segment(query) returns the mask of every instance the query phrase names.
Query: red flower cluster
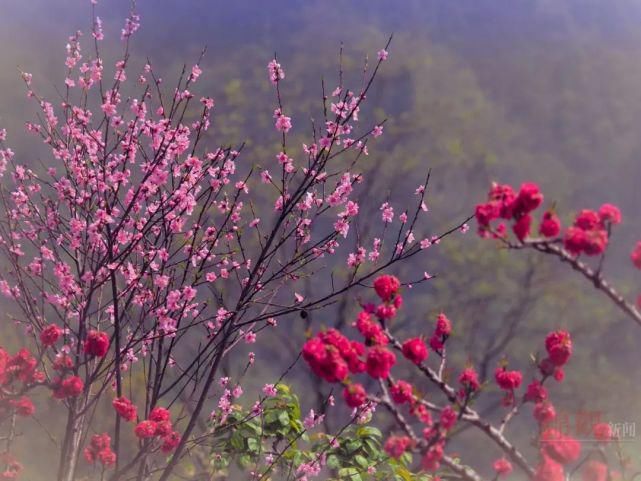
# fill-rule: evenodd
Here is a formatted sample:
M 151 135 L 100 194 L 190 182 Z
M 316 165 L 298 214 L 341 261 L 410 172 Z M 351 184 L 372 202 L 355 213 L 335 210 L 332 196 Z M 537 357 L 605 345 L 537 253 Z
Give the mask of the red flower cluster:
M 493 183 L 488 194 L 488 199 L 486 203 L 477 205 L 475 214 L 479 228 L 479 235 L 485 237 L 492 232 L 490 224 L 494 219 L 511 219 L 515 222 L 512 226 L 513 231 L 519 240 L 525 239 L 529 235 L 532 219 L 530 213 L 539 207 L 543 201 L 543 195 L 535 183 L 525 183 L 521 185 L 520 191 L 516 194 L 510 185 L 501 185 Z M 505 225 L 501 223 L 495 236 L 504 235 Z
M 382 275 L 375 279 L 374 284 L 374 288 L 376 293 L 383 302 L 390 302 L 394 300 L 399 291 L 401 285 L 399 280 L 395 276 L 389 275 Z
M 173 428 L 170 417 L 170 413 L 166 408 L 156 407 L 149 414 L 148 418 L 138 423 L 134 429 L 134 434 L 140 439 L 149 439 L 158 437 L 162 440 L 161 449 L 164 453 L 168 453 L 174 450 L 180 441 L 180 435 Z
M 546 401 L 536 403 L 534 408 L 533 415 L 539 424 L 544 425 L 552 421 L 556 418 L 556 412 L 554 406 L 550 403 Z
M 314 373 L 328 382 L 340 382 L 346 379 L 348 372 L 359 373 L 365 371 L 365 364 L 361 358 L 365 351 L 364 345 L 356 341 L 351 341 L 335 329 L 331 329 L 324 333 L 320 331 L 316 337 L 308 340 L 303 347 L 302 354 Z
M 554 429 L 546 429 L 540 434 L 539 441 L 541 458 L 534 478 L 535 481 L 563 481 L 565 478 L 563 466 L 577 461 L 581 453 L 581 444 L 576 440 Z
M 390 395 L 395 404 L 404 404 L 406 403 L 411 404 L 414 402 L 413 391 L 413 387 L 410 383 L 400 380 L 391 386 L 390 391 Z
M 44 374 L 36 369 L 37 361 L 27 349 L 23 348 L 18 351 L 14 356 L 10 356 L 7 352 L 0 348 L 0 385 L 4 387 L 8 387 L 13 383 L 19 382 L 26 386 L 44 381 Z
M 64 399 L 78 396 L 84 390 L 84 383 L 80 377 L 74 375 L 64 378 L 58 377 L 53 380 L 53 397 L 57 399 Z
M 5 453 L 2 457 L 2 463 L 5 467 L 4 471 L 0 472 L 0 480 L 12 480 L 17 479 L 18 476 L 23 469 L 23 466 L 8 453 Z
M 363 386 L 358 383 L 350 384 L 345 387 L 343 391 L 343 396 L 345 400 L 347 405 L 352 408 L 356 408 L 362 405 L 366 402 L 367 398 L 367 394 Z
M 366 362 L 366 368 L 367 372 L 372 378 L 381 379 L 385 379 L 387 378 L 392 367 L 396 362 L 396 356 L 392 352 L 381 346 L 373 346 L 368 352 Z
M 502 403 L 505 407 L 514 404 L 515 399 L 514 394 L 514 390 L 519 388 L 522 382 L 523 377 L 521 372 L 517 370 L 508 371 L 505 365 L 500 365 L 495 371 L 495 379 L 499 388 L 505 391 L 505 394 Z
M 105 433 L 101 434 L 93 435 L 91 439 L 90 444 L 84 451 L 84 456 L 88 463 L 94 464 L 97 460 L 105 467 L 110 467 L 116 464 L 116 455 L 110 447 L 111 439 L 109 435 Z
M 405 358 L 406 358 L 416 365 L 420 364 L 428 358 L 429 352 L 426 345 L 421 338 L 415 337 L 417 338 L 412 338 L 405 341 L 402 346 L 402 352 Z
M 28 389 L 36 384 L 44 381 L 44 374 L 36 369 L 37 361 L 28 350 L 22 349 L 12 357 L 4 349 L 0 348 L 0 415 L 5 415 L 13 412 L 20 416 L 27 417 L 33 415 L 35 411 L 35 407 L 31 399 L 24 394 Z
M 41 331 L 40 336 L 40 340 L 43 346 L 46 347 L 53 346 L 51 345 L 55 344 L 62 334 L 63 333 L 62 329 L 58 326 L 54 324 L 50 324 Z
M 513 220 L 512 230 L 519 241 L 523 242 L 530 234 L 532 222 L 532 212 L 538 208 L 543 202 L 543 195 L 535 183 L 527 182 L 522 184 L 518 195 L 510 185 L 501 185 L 493 183 L 488 194 L 487 203 L 477 204 L 475 214 L 478 224 L 479 234 L 483 237 L 493 236 L 497 238 L 506 236 L 506 225 L 501 223 L 494 229 L 491 224 L 496 219 Z M 603 204 L 598 211 L 586 210 L 580 211 L 576 217 L 573 224 L 564 233 L 563 240 L 565 249 L 573 255 L 584 253 L 588 255 L 597 255 L 603 253 L 607 247 L 609 239 L 609 231 L 612 226 L 621 223 L 621 212 L 617 206 L 610 204 Z M 546 238 L 555 238 L 561 234 L 561 223 L 555 212 L 550 209 L 542 215 L 539 225 L 539 233 Z
M 461 399 L 465 399 L 469 398 L 472 394 L 478 391 L 481 387 L 476 370 L 472 367 L 468 367 L 463 370 L 459 376 L 458 380 L 462 387 L 461 388 L 458 394 Z
M 410 438 L 406 436 L 399 436 L 391 435 L 386 441 L 384 447 L 385 452 L 391 457 L 395 459 L 399 459 L 407 450 L 411 446 L 412 442 Z
M 495 371 L 495 379 L 499 387 L 503 390 L 508 391 L 512 391 L 519 388 L 522 382 L 523 377 L 521 372 L 517 370 L 508 371 L 505 365 L 498 367 Z
M 389 341 L 383 330 L 382 326 L 373 319 L 371 314 L 364 310 L 359 313 L 356 321 L 354 325 L 364 338 L 368 345 L 387 345 Z
M 451 322 L 444 313 L 440 313 L 437 318 L 435 330 L 430 340 L 430 346 L 433 350 L 441 355 L 446 341 L 449 337 L 452 329 Z
M 564 434 L 557 430 L 550 428 L 543 431 L 540 436 L 539 441 L 542 452 L 542 454 L 548 456 L 555 461 L 561 464 L 568 464 L 574 462 L 579 458 L 581 451 L 581 444 L 573 438 Z
M 568 228 L 564 237 L 564 246 L 567 251 L 574 255 L 578 255 L 584 253 L 589 256 L 598 255 L 604 252 L 608 244 L 609 237 L 607 228 L 613 223 L 609 219 L 617 217 L 606 208 L 607 204 L 601 207 L 606 216 L 602 218 L 599 213 L 591 210 L 585 209 L 579 212 L 575 218 L 574 225 Z M 620 221 L 620 212 L 618 216 Z
M 549 238 L 557 237 L 560 233 L 561 228 L 561 224 L 560 220 L 556 214 L 551 210 L 547 210 L 543 215 L 539 228 L 539 233 L 543 236 Z
M 114 398 L 112 404 L 118 415 L 120 416 L 128 422 L 134 421 L 137 416 L 137 408 L 129 399 L 124 396 Z
M 604 443 L 611 441 L 613 437 L 613 430 L 610 424 L 601 422 L 603 423 L 598 423 L 593 426 L 593 435 L 595 439 L 599 442 Z
M 87 335 L 84 346 L 84 352 L 90 356 L 99 357 L 104 357 L 108 352 L 110 343 L 108 335 L 104 332 L 94 330 L 90 330 Z
M 549 334 L 546 338 L 545 344 L 549 359 L 554 366 L 561 367 L 567 363 L 572 353 L 572 341 L 569 333 L 563 330 L 559 330 Z

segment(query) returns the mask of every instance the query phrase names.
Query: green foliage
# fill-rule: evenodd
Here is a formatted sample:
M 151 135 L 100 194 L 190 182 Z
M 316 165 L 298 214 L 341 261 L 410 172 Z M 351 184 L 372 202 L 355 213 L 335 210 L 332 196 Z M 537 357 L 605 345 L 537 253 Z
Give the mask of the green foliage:
M 259 473 L 262 479 L 279 479 L 295 472 L 301 465 L 317 462 L 322 459 L 322 464 L 329 474 L 327 479 L 335 481 L 365 481 L 369 480 L 426 481 L 432 478 L 424 474 L 414 474 L 411 469 L 413 457 L 408 452 L 398 460 L 390 458 L 383 450 L 383 435 L 380 430 L 372 426 L 355 424 L 352 420 L 335 434 L 316 432 L 310 433 L 304 426 L 298 396 L 285 385 L 278 385 L 277 395 L 263 400 L 261 413 L 235 405 L 224 423 L 210 426 L 213 441 L 209 455 L 210 465 L 215 474 L 224 475 L 234 467 Z

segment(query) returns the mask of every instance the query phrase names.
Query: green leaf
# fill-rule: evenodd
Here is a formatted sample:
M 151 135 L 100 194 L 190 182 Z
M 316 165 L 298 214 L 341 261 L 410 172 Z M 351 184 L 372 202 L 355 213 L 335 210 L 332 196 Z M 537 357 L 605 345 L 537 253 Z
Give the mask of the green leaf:
M 382 434 L 380 430 L 374 427 L 368 426 L 361 426 L 357 431 L 357 435 L 360 437 L 372 437 L 381 438 Z
M 367 468 L 369 464 L 367 460 L 364 456 L 360 455 L 356 455 L 353 459 L 356 464 L 363 468 Z
M 340 466 L 340 462 L 339 458 L 335 455 L 331 454 L 333 455 L 328 456 L 327 459 L 326 464 L 328 468 L 332 469 L 336 469 Z
M 283 411 L 279 413 L 278 418 L 279 423 L 283 426 L 289 426 L 290 420 L 289 414 L 285 411 Z
M 247 446 L 250 452 L 256 452 L 258 451 L 260 446 L 258 440 L 254 438 L 248 438 L 247 441 Z

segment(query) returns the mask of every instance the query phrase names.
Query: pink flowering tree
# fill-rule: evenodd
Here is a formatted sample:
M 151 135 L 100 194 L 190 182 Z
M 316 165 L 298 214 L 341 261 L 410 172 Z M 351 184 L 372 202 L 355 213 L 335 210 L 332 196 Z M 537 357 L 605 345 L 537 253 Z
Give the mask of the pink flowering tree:
M 0 279 L 0 292 L 11 301 L 13 318 L 23 334 L 24 347 L 15 354 L 0 348 L 0 383 L 4 447 L 2 479 L 17 478 L 22 466 L 14 454 L 19 423 L 27 423 L 50 397 L 63 422 L 55 433 L 57 466 L 52 479 L 71 481 L 92 472 L 106 479 L 173 479 L 208 441 L 230 430 L 230 423 L 268 415 L 262 405 L 280 392 L 276 387 L 260 394 L 247 419 L 238 416 L 234 401 L 243 394 L 240 380 L 222 376 L 222 361 L 230 357 L 247 372 L 256 360 L 253 352 L 243 359 L 235 355 L 239 346 L 255 343 L 262 330 L 272 328 L 285 316 L 323 308 L 354 287 L 365 285 L 380 272 L 417 254 L 428 245 L 459 229 L 463 223 L 429 240 L 416 242 L 427 182 L 417 188 L 413 207 L 400 215 L 401 225 L 392 231 L 393 209 L 381 199 L 383 223 L 377 237 L 360 238 L 358 251 L 344 254 L 340 242 L 357 234 L 359 206 L 351 197 L 367 185 L 357 163 L 367 152 L 369 141 L 383 134 L 383 125 L 358 126 L 361 106 L 388 51 L 381 50 L 372 66 L 365 65 L 365 82 L 354 90 L 341 83 L 319 105 L 324 119 L 301 148 L 287 142 L 294 123 L 280 94 L 286 74 L 276 59 L 269 63 L 267 75 L 275 90 L 274 130 L 281 148 L 262 166 L 242 159 L 242 148 L 217 144 L 211 131 L 215 99 L 194 94 L 202 72 L 199 61 L 184 70 L 173 88 L 167 89 L 150 62 L 135 70 L 130 51 L 131 40 L 141 22 L 133 11 L 121 31 L 122 55 L 110 65 L 99 54 L 105 34 L 95 12 L 89 34 L 76 33 L 68 39 L 65 86 L 60 100 L 51 101 L 37 94 L 37 79 L 23 72 L 27 95 L 39 107 L 38 121 L 26 123 L 27 131 L 46 145 L 51 157 L 41 165 L 28 165 L 6 146 L 6 131 L 1 131 L 0 170 L 4 177 L 0 247 L 7 265 Z M 299 293 L 301 283 L 311 275 L 320 277 L 329 257 L 345 255 L 351 273 L 344 280 L 329 277 L 306 298 Z M 319 459 L 295 460 L 313 470 Z

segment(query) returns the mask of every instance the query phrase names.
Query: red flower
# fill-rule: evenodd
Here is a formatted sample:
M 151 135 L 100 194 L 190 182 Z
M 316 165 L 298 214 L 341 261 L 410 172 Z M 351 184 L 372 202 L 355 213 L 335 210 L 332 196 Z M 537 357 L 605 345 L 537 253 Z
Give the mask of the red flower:
M 548 402 L 540 402 L 535 404 L 533 415 L 539 424 L 544 424 L 554 420 L 556 416 L 556 412 L 553 405 Z
M 355 383 L 357 384 L 351 384 L 345 387 L 343 391 L 343 396 L 347 405 L 352 408 L 357 408 L 365 403 L 367 398 L 367 394 L 364 388 L 361 384 Z
M 541 447 L 544 453 L 559 463 L 564 464 L 568 464 L 574 462 L 579 458 L 581 451 L 581 444 L 576 440 L 569 436 L 566 436 L 557 430 L 550 428 L 541 433 L 540 440 Z
M 109 338 L 107 334 L 101 331 L 91 330 L 88 334 L 84 346 L 84 352 L 90 356 L 103 357 L 105 356 L 109 349 Z
M 397 436 L 391 435 L 386 441 L 384 447 L 385 452 L 392 458 L 399 459 L 411 445 L 411 439 L 406 436 Z
M 584 251 L 586 255 L 591 256 L 598 255 L 604 252 L 607 247 L 608 243 L 608 235 L 606 231 L 602 229 L 598 229 L 586 232 L 585 242 L 584 247 Z
M 399 380 L 396 384 L 392 385 L 390 389 L 390 394 L 393 401 L 397 404 L 411 403 L 413 400 L 413 388 L 411 384 L 403 380 Z
M 527 390 L 524 397 L 525 401 L 529 401 L 537 403 L 547 400 L 547 391 L 543 385 L 539 381 L 535 380 L 528 385 Z
M 165 421 L 160 421 L 156 422 L 156 427 L 155 434 L 156 436 L 160 436 L 162 437 L 168 435 L 172 432 L 173 428 L 171 421 L 167 420 Z
M 538 208 L 543 201 L 543 194 L 540 192 L 537 184 L 530 182 L 526 182 L 521 185 L 519 193 L 513 204 L 513 217 L 519 217 L 528 213 Z
M 134 430 L 134 435 L 140 439 L 146 439 L 154 437 L 156 434 L 157 425 L 154 421 L 148 420 L 144 420 L 137 424 Z
M 544 236 L 549 238 L 558 236 L 560 232 L 561 223 L 558 217 L 553 211 L 548 211 L 544 213 L 542 220 L 540 224 L 539 229 L 540 234 Z
M 345 379 L 348 373 L 348 366 L 345 360 L 341 356 L 338 350 L 335 346 L 324 343 L 320 337 L 310 339 L 306 342 L 303 348 L 303 357 L 308 363 L 315 374 L 328 382 L 339 382 Z
M 522 382 L 522 373 L 516 370 L 512 371 L 508 371 L 504 366 L 497 368 L 495 372 L 495 379 L 499 387 L 504 390 L 511 390 L 518 389 Z
M 566 231 L 564 239 L 564 247 L 570 254 L 575 255 L 579 255 L 584 249 L 587 239 L 586 232 L 578 227 L 569 227 Z
M 374 288 L 377 294 L 381 299 L 382 301 L 387 302 L 391 301 L 398 292 L 400 288 L 400 282 L 395 276 L 389 275 L 382 275 L 375 279 L 374 284 Z
M 84 457 L 89 463 L 94 464 L 96 460 L 99 460 L 103 466 L 108 467 L 115 465 L 116 459 L 115 453 L 111 450 L 110 445 L 111 439 L 109 435 L 105 433 L 92 436 L 89 446 L 84 451 Z
M 442 427 L 446 430 L 450 430 L 456 424 L 457 418 L 457 414 L 451 406 L 447 406 L 441 411 L 440 418 L 440 423 Z
M 578 213 L 574 221 L 574 225 L 579 228 L 586 231 L 594 229 L 600 227 L 601 223 L 600 217 L 598 213 L 592 210 L 584 209 Z
M 641 241 L 639 241 L 636 245 L 634 249 L 631 254 L 631 259 L 636 268 L 641 269 Z
M 109 447 L 98 452 L 98 458 L 103 466 L 108 467 L 114 466 L 116 462 L 116 455 Z
M 40 336 L 40 340 L 43 346 L 47 347 L 53 345 L 59 339 L 62 334 L 62 329 L 58 326 L 54 324 L 50 324 L 41 331 Z
M 614 205 L 606 203 L 601 206 L 598 213 L 601 223 L 604 224 L 608 222 L 613 225 L 621 223 L 622 218 L 621 213 L 618 207 Z
M 556 366 L 562 366 L 567 363 L 572 353 L 572 343 L 570 335 L 567 331 L 560 330 L 549 333 L 546 338 L 545 343 L 547 352 L 552 363 Z
M 84 387 L 84 383 L 80 377 L 76 376 L 70 376 L 62 380 L 61 381 L 59 377 L 54 383 L 54 387 L 53 394 L 54 398 L 59 399 L 63 399 L 77 396 L 82 393 Z
M 177 447 L 180 442 L 181 438 L 178 432 L 173 431 L 162 438 L 163 442 L 161 449 L 163 453 L 169 453 L 173 451 Z
M 593 426 L 593 434 L 595 439 L 600 442 L 607 442 L 611 440 L 613 436 L 613 432 L 612 428 L 609 423 L 598 423 Z
M 516 195 L 511 185 L 493 183 L 488 194 L 488 199 L 496 213 L 496 216 L 506 219 L 510 219 L 513 214 L 513 205 Z
M 410 407 L 410 413 L 418 419 L 424 424 L 428 426 L 432 424 L 432 415 L 428 409 L 424 404 L 416 403 Z
M 435 330 L 435 334 L 446 337 L 450 335 L 452 329 L 451 322 L 444 313 L 440 313 L 437 318 L 436 326 Z
M 148 419 L 155 422 L 160 422 L 169 421 L 171 415 L 168 409 L 161 407 L 154 407 L 149 414 Z
M 389 375 L 391 368 L 396 363 L 396 358 L 394 354 L 385 348 L 379 346 L 375 346 L 369 350 L 366 361 L 366 369 L 368 374 L 372 377 L 386 379 Z
M 386 320 L 390 320 L 396 316 L 396 309 L 394 305 L 381 304 L 376 307 L 376 315 L 379 319 Z
M 522 242 L 528 237 L 530 231 L 532 218 L 528 213 L 522 216 L 513 224 L 512 229 L 517 238 Z
M 14 408 L 19 416 L 27 417 L 33 415 L 35 411 L 35 407 L 31 399 L 25 396 L 19 398 L 11 401 L 11 404 Z
M 444 453 L 442 444 L 438 443 L 430 447 L 427 451 L 423 457 L 421 461 L 421 466 L 424 470 L 429 471 L 435 471 L 439 468 L 441 459 L 443 458 Z
M 498 476 L 505 476 L 511 473 L 513 468 L 511 464 L 506 458 L 501 458 L 494 461 L 493 465 L 493 469 L 494 469 Z
M 114 399 L 112 404 L 118 415 L 124 419 L 129 422 L 135 420 L 137 416 L 137 408 L 127 397 L 122 396 Z
M 417 338 L 412 338 L 405 341 L 402 346 L 402 352 L 403 356 L 415 364 L 420 364 L 427 359 L 429 353 L 427 347 L 421 338 L 415 337 Z
M 365 311 L 361 311 L 356 319 L 355 326 L 365 339 L 372 344 L 384 345 L 388 344 L 388 339 L 380 325 L 371 318 L 370 314 Z
M 463 394 L 475 392 L 480 389 L 480 383 L 478 379 L 478 375 L 474 368 L 468 367 L 461 372 L 458 379 L 459 383 L 463 386 L 464 392 Z
M 533 480 L 536 481 L 565 481 L 563 466 L 550 457 L 543 455 L 536 470 Z

